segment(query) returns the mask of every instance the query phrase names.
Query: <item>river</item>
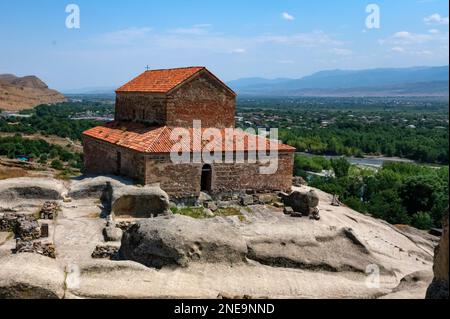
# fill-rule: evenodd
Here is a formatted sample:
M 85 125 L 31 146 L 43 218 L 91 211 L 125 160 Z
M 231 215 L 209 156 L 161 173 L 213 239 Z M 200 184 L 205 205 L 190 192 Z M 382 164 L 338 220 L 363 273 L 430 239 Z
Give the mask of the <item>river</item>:
M 369 156 L 367 156 L 363 158 L 349 157 L 345 157 L 351 164 L 356 165 L 375 167 L 379 168 L 380 167 L 385 163 L 383 162 L 392 161 L 408 163 L 416 163 L 413 160 L 396 157 Z M 313 156 L 321 156 L 308 153 L 298 152 L 297 151 L 296 155 L 308 156 L 312 157 Z M 336 158 L 340 158 L 342 156 L 331 156 L 325 155 L 322 157 L 324 157 L 328 159 Z

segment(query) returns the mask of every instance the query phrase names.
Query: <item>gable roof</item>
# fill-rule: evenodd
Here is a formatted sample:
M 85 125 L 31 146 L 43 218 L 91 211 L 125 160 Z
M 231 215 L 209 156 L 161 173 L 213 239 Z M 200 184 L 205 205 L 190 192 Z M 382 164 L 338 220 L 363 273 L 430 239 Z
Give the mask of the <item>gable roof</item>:
M 116 93 L 134 92 L 135 93 L 139 92 L 146 93 L 167 93 L 192 78 L 199 73 L 204 70 L 206 71 L 230 91 L 235 94 L 233 91 L 204 67 L 197 66 L 199 67 L 189 67 L 168 69 L 150 70 L 144 72 L 121 87 L 116 90 Z
M 143 124 L 128 122 L 112 122 L 101 126 L 95 127 L 84 132 L 83 135 L 139 152 L 148 154 L 155 153 L 171 153 L 173 146 L 178 143 L 171 139 L 173 129 L 167 126 L 159 127 L 147 127 Z M 276 149 L 280 152 L 295 152 L 295 148 L 281 143 L 258 136 L 251 135 L 241 130 L 235 130 L 233 140 L 228 137 L 223 128 L 220 131 L 225 140 L 218 140 L 215 145 L 226 152 L 239 152 L 246 151 Z M 197 152 L 202 151 L 207 144 L 216 140 L 212 137 L 208 140 L 204 140 L 199 144 L 194 144 L 193 129 L 190 127 L 189 132 L 191 141 L 190 145 L 183 145 L 183 149 L 188 149 L 192 152 Z M 207 129 L 202 128 L 202 133 Z

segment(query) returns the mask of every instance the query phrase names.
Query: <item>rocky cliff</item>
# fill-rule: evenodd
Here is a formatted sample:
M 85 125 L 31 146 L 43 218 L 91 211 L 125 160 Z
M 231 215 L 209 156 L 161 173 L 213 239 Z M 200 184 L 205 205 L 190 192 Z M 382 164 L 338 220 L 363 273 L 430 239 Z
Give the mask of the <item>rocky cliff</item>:
M 50 104 L 62 102 L 66 100 L 64 96 L 58 92 L 49 88 L 42 80 L 35 76 L 18 77 L 11 74 L 0 75 L 0 109 L 12 111 L 27 109 L 31 108 L 40 104 Z
M 449 299 L 449 215 L 448 208 L 443 221 L 443 234 L 439 244 L 435 250 L 434 264 L 433 269 L 434 273 L 434 277 L 433 281 L 427 291 L 426 299 Z

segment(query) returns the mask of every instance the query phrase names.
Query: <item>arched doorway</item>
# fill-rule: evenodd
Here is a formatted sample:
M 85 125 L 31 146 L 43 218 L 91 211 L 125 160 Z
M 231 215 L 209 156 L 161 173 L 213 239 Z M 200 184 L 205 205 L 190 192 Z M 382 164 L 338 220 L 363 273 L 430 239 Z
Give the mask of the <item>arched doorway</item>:
M 201 191 L 204 192 L 210 192 L 212 187 L 212 169 L 211 165 L 207 164 L 206 164 L 202 167 L 201 180 Z

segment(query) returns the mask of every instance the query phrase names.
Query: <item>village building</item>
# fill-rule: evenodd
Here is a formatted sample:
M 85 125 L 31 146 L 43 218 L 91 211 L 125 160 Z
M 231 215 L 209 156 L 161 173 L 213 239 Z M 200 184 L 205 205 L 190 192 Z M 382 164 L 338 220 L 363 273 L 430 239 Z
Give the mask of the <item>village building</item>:
M 276 141 L 252 135 L 243 131 L 238 131 L 228 140 L 218 142 L 213 138 L 199 141 L 195 140 L 194 121 L 201 121 L 201 133 L 212 127 L 225 135 L 226 129 L 235 128 L 236 95 L 231 89 L 204 67 L 189 67 L 185 68 L 158 70 L 148 70 L 118 89 L 116 93 L 115 121 L 90 129 L 83 133 L 84 165 L 86 173 L 119 175 L 131 178 L 141 184 L 159 184 L 169 195 L 180 198 L 198 196 L 201 191 L 211 193 L 252 191 L 290 191 L 292 184 L 294 148 Z M 203 160 L 178 163 L 172 160 L 171 153 L 179 141 L 173 139 L 173 132 L 179 128 L 184 128 L 193 140 L 182 147 L 194 158 L 208 143 L 215 142 L 220 144 L 224 159 L 228 155 L 236 157 L 240 153 L 245 161 L 235 162 L 216 161 L 207 163 Z M 261 173 L 261 161 L 250 161 L 249 153 L 269 149 L 277 151 L 277 170 L 271 174 Z

